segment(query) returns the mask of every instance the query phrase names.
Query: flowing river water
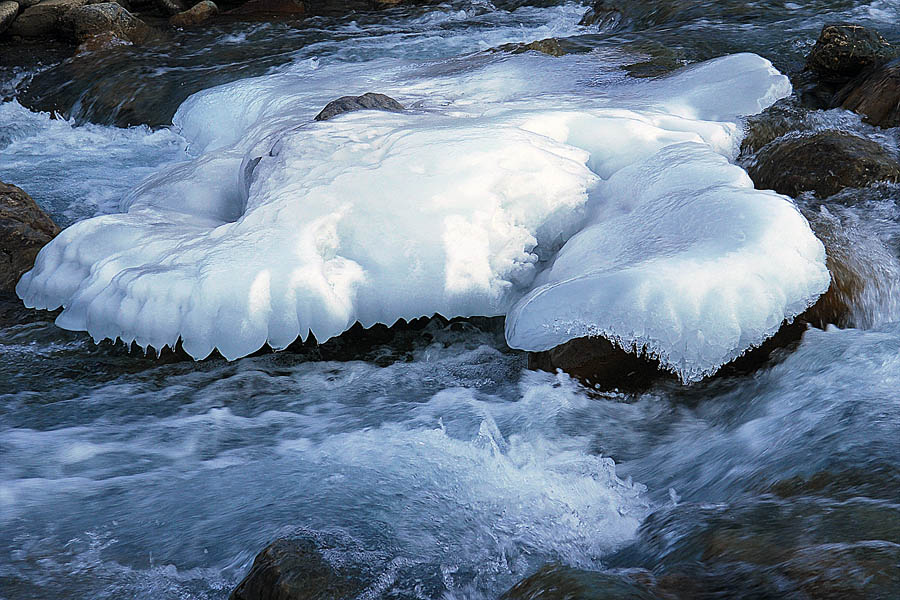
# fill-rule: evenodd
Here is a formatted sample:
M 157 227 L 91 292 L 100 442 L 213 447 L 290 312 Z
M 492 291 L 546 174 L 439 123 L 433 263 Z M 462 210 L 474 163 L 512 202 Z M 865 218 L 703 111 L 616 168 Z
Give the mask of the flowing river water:
M 561 374 L 530 371 L 525 354 L 507 348 L 498 319 L 449 322 L 438 317 L 355 345 L 336 343 L 227 361 L 217 357 L 197 362 L 169 353 L 160 358 L 56 328 L 48 316 L 0 330 L 0 598 L 226 598 L 261 548 L 280 535 L 298 533 L 328 542 L 334 560 L 368 565 L 381 575 L 363 597 L 494 598 L 548 563 L 594 572 L 615 569 L 675 570 L 715 598 L 894 598 L 900 595 L 900 338 L 895 287 L 900 254 L 900 187 L 885 183 L 828 209 L 883 275 L 886 292 L 867 299 L 864 329 L 809 330 L 796 349 L 754 374 L 709 380 L 689 387 L 663 382 L 643 394 L 598 393 Z M 224 21 L 153 44 L 74 58 L 54 55 L 3 57 L 0 68 L 0 179 L 26 189 L 62 226 L 118 209 L 120 200 L 147 175 L 242 134 L 253 114 L 279 108 L 242 103 L 254 90 L 290 88 L 291 94 L 271 102 L 294 103 L 309 119 L 334 96 L 375 91 L 401 95 L 407 103 L 540 101 L 540 89 L 590 98 L 608 86 L 729 53 L 755 51 L 784 72 L 797 71 L 824 22 L 847 20 L 875 27 L 890 39 L 900 39 L 900 1 L 634 2 L 634 22 L 610 31 L 577 24 L 587 6 L 571 2 L 504 3 L 475 0 L 295 22 L 245 23 Z M 876 131 L 849 113 L 833 110 L 807 113 L 808 127 L 848 129 L 896 147 L 895 132 Z M 562 58 L 492 51 L 499 46 L 555 37 L 570 54 Z

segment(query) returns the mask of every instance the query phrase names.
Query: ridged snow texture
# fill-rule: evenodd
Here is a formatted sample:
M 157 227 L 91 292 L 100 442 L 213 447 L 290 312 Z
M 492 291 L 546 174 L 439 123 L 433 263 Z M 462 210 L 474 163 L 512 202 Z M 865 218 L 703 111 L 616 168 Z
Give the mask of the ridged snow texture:
M 365 110 L 322 123 L 305 122 L 287 113 L 260 117 L 244 140 L 167 169 L 138 186 L 122 204 L 126 212 L 89 219 L 69 227 L 41 252 L 34 269 L 23 277 L 16 290 L 29 307 L 66 307 L 56 322 L 62 327 L 160 349 L 180 340 L 189 354 L 201 359 L 217 348 L 229 360 L 248 354 L 265 344 L 279 349 L 312 333 L 321 342 L 360 322 L 365 326 L 428 315 L 507 315 L 507 338 L 512 347 L 538 351 L 583 335 L 603 335 L 625 347 L 646 351 L 687 381 L 696 380 L 765 339 L 812 303 L 829 285 L 823 249 L 789 199 L 755 189 L 743 171 L 729 163 L 741 134 L 737 116 L 758 111 L 790 92 L 790 84 L 761 57 L 738 54 L 700 65 L 664 80 L 622 86 L 592 107 L 566 100 L 547 109 L 547 97 L 470 111 L 432 109 L 393 114 Z M 244 82 L 242 101 L 259 106 Z

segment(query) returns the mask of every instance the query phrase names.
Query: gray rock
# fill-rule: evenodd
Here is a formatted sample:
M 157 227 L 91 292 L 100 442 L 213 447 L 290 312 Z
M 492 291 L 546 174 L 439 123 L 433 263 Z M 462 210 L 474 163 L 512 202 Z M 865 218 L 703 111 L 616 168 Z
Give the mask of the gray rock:
M 27 38 L 43 37 L 55 34 L 58 30 L 61 19 L 66 13 L 74 8 L 96 3 L 99 0 L 42 0 L 42 1 L 24 10 L 13 23 L 10 29 L 11 34 Z
M 318 115 L 316 115 L 315 120 L 320 121 L 327 120 L 344 113 L 359 110 L 379 110 L 391 112 L 401 112 L 406 109 L 397 101 L 385 95 L 376 93 L 367 93 L 360 96 L 344 96 L 328 103 Z
M 11 0 L 5 0 L 0 2 L 0 34 L 7 30 L 12 24 L 19 12 L 19 4 Z
M 0 182 L 0 293 L 12 293 L 19 278 L 32 267 L 39 250 L 61 230 L 27 193 L 16 186 Z
M 210 19 L 218 14 L 219 10 L 217 5 L 210 0 L 202 0 L 186 11 L 177 14 L 171 17 L 169 21 L 170 25 L 178 27 L 188 27 L 200 24 Z
M 823 131 L 808 135 L 793 135 L 779 138 L 763 147 L 759 152 L 754 163 L 749 166 L 748 172 L 758 188 L 775 190 L 780 193 L 795 197 L 806 191 L 813 191 L 820 198 L 826 198 L 846 188 L 864 187 L 872 183 L 882 181 L 900 181 L 900 164 L 876 142 L 848 133 L 837 131 Z
M 105 2 L 73 8 L 60 18 L 60 29 L 77 41 L 82 42 L 94 36 L 101 34 L 111 34 L 117 38 L 134 42 L 141 42 L 151 34 L 151 28 L 118 4 L 113 2 Z
M 856 76 L 865 69 L 898 56 L 898 49 L 890 44 L 876 31 L 855 24 L 829 24 L 824 26 L 816 43 L 807 59 L 807 68 L 818 76 L 822 81 L 842 83 Z

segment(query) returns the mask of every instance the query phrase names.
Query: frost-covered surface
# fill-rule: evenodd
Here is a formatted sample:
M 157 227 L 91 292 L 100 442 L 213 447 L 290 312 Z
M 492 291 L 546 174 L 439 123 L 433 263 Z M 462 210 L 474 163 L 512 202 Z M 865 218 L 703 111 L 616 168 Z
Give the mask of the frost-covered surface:
M 596 58 L 483 57 L 437 72 L 422 84 L 427 65 L 384 73 L 383 89 L 414 109 L 401 115 L 362 111 L 319 124 L 309 121 L 320 106 L 310 73 L 297 71 L 237 83 L 197 95 L 186 102 L 175 119 L 195 150 L 209 151 L 195 160 L 165 169 L 138 186 L 123 202 L 123 212 L 78 222 L 49 244 L 16 290 L 29 306 L 66 308 L 57 321 L 63 327 L 159 348 L 182 340 L 186 351 L 200 359 L 217 347 L 229 359 L 245 355 L 266 344 L 280 349 L 312 332 L 320 341 L 341 333 L 357 321 L 365 325 L 427 315 L 502 315 L 526 294 L 509 323 L 510 345 L 535 351 L 584 333 L 602 333 L 624 344 L 648 348 L 687 381 L 708 373 L 772 333 L 782 319 L 794 317 L 828 286 L 822 249 L 788 199 L 754 190 L 741 170 L 728 164 L 741 134 L 737 117 L 756 112 L 790 91 L 789 83 L 762 58 L 747 53 L 710 61 L 660 81 L 607 83 L 590 98 L 572 77 L 595 70 Z M 561 281 L 593 274 L 600 267 L 615 276 L 590 286 L 591 297 L 574 302 Z M 626 311 L 608 313 L 610 298 L 637 294 Z M 728 272 L 731 285 L 694 286 Z M 563 292 L 555 303 L 542 301 L 554 286 Z M 553 269 L 535 279 L 556 258 Z

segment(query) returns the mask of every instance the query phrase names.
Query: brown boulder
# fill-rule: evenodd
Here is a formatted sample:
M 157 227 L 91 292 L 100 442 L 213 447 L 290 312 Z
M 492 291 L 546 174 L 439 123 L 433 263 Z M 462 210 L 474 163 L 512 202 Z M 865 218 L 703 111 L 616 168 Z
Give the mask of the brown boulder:
M 531 51 L 536 51 L 551 56 L 558 57 L 563 56 L 567 53 L 556 38 L 549 38 L 528 43 L 515 43 L 503 44 L 496 49 L 513 54 L 519 54 Z
M 36 257 L 41 248 L 49 242 L 61 230 L 27 193 L 18 187 L 0 182 L 0 293 L 9 293 L 13 292 L 18 279 L 33 266 Z
M 7 30 L 12 24 L 19 12 L 19 4 L 11 0 L 0 1 L 0 34 Z
M 185 11 L 172 16 L 169 20 L 170 25 L 177 27 L 188 27 L 197 25 L 207 21 L 218 14 L 219 10 L 217 5 L 210 0 L 202 0 L 189 9 Z
M 848 133 L 837 131 L 823 131 L 808 135 L 798 135 L 784 136 L 764 146 L 748 169 L 749 174 L 758 188 L 775 190 L 780 193 L 795 197 L 806 191 L 813 191 L 821 198 L 829 197 L 845 188 L 863 187 L 878 181 L 900 181 L 900 164 L 876 142 Z
M 661 369 L 658 361 L 623 350 L 605 338 L 599 337 L 584 337 L 573 339 L 547 351 L 530 353 L 528 357 L 528 368 L 542 371 L 554 372 L 559 369 L 574 377 L 589 387 L 600 390 L 642 391 L 650 387 L 653 383 L 662 379 L 676 380 L 675 376 Z
M 60 19 L 60 28 L 77 41 L 82 42 L 94 36 L 102 34 L 110 34 L 119 39 L 138 43 L 149 37 L 152 31 L 150 27 L 118 4 L 113 2 L 105 2 L 73 8 Z
M 858 25 L 850 24 L 829 24 L 824 26 L 816 43 L 807 59 L 807 68 L 818 76 L 822 81 L 836 83 L 844 82 L 856 76 L 865 69 L 897 56 L 899 51 L 875 31 Z
M 383 94 L 373 93 L 369 92 L 359 96 L 344 96 L 328 103 L 315 117 L 315 121 L 324 121 L 335 117 L 341 114 L 358 110 L 379 110 L 391 112 L 403 112 L 405 109 L 401 104 L 392 98 Z
M 864 120 L 873 125 L 885 128 L 890 128 L 900 126 L 900 59 L 896 59 L 876 68 L 859 79 L 848 84 L 836 95 L 833 104 L 858 113 L 864 116 Z
M 28 38 L 41 37 L 56 34 L 59 29 L 60 21 L 66 13 L 75 8 L 98 2 L 100 0 L 42 0 L 42 1 L 24 10 L 13 23 L 10 32 L 14 35 Z

